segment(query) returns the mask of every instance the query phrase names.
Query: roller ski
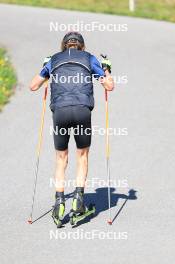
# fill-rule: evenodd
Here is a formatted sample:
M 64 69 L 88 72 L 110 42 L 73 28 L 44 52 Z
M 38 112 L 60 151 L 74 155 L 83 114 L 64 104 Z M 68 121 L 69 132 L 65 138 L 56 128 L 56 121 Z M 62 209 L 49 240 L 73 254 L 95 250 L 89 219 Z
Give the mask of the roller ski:
M 57 227 L 58 228 L 62 227 L 63 223 L 64 214 L 65 210 L 65 202 L 64 198 L 60 197 L 57 197 L 56 200 L 53 210 L 52 215 L 53 220 Z
M 70 219 L 70 223 L 72 226 L 76 226 L 79 222 L 90 216 L 93 216 L 95 213 L 95 206 L 94 204 L 90 204 L 87 208 L 84 204 L 83 197 L 83 193 L 81 192 L 75 192 L 72 205 L 72 209 L 69 214 Z

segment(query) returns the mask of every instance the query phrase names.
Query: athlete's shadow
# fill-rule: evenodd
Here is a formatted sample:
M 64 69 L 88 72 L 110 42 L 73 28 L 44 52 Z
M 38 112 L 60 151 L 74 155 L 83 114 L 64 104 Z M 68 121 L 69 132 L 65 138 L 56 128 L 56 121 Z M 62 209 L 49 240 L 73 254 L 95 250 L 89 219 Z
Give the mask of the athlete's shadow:
M 88 205 L 91 203 L 95 204 L 96 210 L 94 217 L 95 217 L 102 212 L 108 210 L 108 188 L 104 187 L 106 188 L 99 188 L 95 190 L 97 192 L 93 193 L 85 193 L 84 198 L 85 204 Z M 110 188 L 111 202 L 111 208 L 116 207 L 119 200 L 119 199 L 123 199 L 124 201 L 121 206 L 118 210 L 114 217 L 112 219 L 112 223 L 114 222 L 121 212 L 126 204 L 128 200 L 136 200 L 137 198 L 136 194 L 136 190 L 132 189 L 131 188 L 126 196 L 126 194 L 114 193 L 115 189 L 116 188 Z M 89 222 L 91 219 L 91 217 L 87 217 L 87 218 L 83 220 L 76 225 L 76 227 L 82 224 Z M 69 199 L 69 194 L 68 197 Z
M 99 188 L 95 190 L 97 192 L 95 193 L 85 193 L 85 198 L 84 196 L 85 202 L 85 203 L 89 204 L 90 203 L 95 203 L 96 207 L 96 214 L 98 214 L 104 211 L 108 210 L 108 188 Z M 133 200 L 137 199 L 136 195 L 136 191 L 132 189 L 130 190 L 129 191 L 127 195 L 126 194 L 114 193 L 115 189 L 116 188 L 111 187 L 110 190 L 111 204 L 111 208 L 116 206 L 119 200 L 120 199 L 129 200 Z
M 102 212 L 108 210 L 108 188 L 97 188 L 95 193 L 85 193 L 84 197 L 85 203 L 87 206 L 91 203 L 95 204 L 96 210 L 94 217 L 95 217 Z M 123 199 L 124 201 L 116 213 L 112 220 L 112 222 L 114 222 L 121 212 L 126 204 L 128 200 L 135 200 L 137 199 L 136 195 L 136 191 L 132 189 L 130 190 L 129 191 L 127 195 L 125 194 L 114 193 L 115 189 L 116 188 L 110 188 L 111 200 L 111 208 L 116 207 L 119 200 L 119 199 Z M 32 221 L 32 225 L 33 224 L 51 212 L 52 212 L 53 208 L 53 207 L 47 211 L 37 218 Z M 91 217 L 88 217 L 78 223 L 75 227 L 88 222 L 90 221 Z M 74 194 L 73 192 L 65 195 L 65 200 L 67 200 L 73 198 Z M 69 222 L 69 214 L 66 214 L 63 223 L 63 228 L 65 224 Z

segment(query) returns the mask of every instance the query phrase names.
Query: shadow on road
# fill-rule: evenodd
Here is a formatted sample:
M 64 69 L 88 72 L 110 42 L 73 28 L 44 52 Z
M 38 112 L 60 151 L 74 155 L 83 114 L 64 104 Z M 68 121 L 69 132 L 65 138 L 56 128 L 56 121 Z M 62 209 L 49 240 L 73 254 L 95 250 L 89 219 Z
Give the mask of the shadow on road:
M 97 188 L 94 193 L 85 193 L 84 198 L 85 203 L 87 206 L 91 203 L 95 204 L 96 210 L 96 212 L 94 216 L 95 217 L 102 212 L 108 210 L 108 189 L 109 188 L 106 187 L 102 188 Z M 115 189 L 114 187 L 110 188 L 111 200 L 111 208 L 113 208 L 117 206 L 119 199 L 123 199 L 124 201 L 121 206 L 116 213 L 112 220 L 112 224 L 115 221 L 124 208 L 128 200 L 136 200 L 137 198 L 136 193 L 137 191 L 133 189 L 130 189 L 127 195 L 126 194 L 114 193 Z M 78 223 L 75 227 L 77 227 L 88 222 L 90 222 L 91 218 L 92 217 L 87 217 L 87 218 Z M 36 222 L 42 218 L 53 210 L 53 208 L 51 208 L 51 209 L 33 221 L 32 223 Z M 74 192 L 67 194 L 65 196 L 66 201 L 67 199 L 73 198 Z M 69 214 L 66 214 L 64 219 L 64 223 L 62 224 L 65 224 L 69 222 Z
M 108 210 L 108 188 L 106 187 L 104 188 L 99 188 L 95 190 L 95 193 L 85 193 L 84 198 L 86 206 L 87 205 L 89 205 L 91 203 L 95 204 L 96 210 L 96 212 L 94 216 L 95 217 L 102 212 Z M 137 198 L 136 193 L 137 191 L 133 189 L 130 189 L 127 195 L 126 194 L 114 193 L 115 189 L 116 188 L 110 188 L 111 198 L 111 208 L 112 208 L 116 207 L 119 200 L 119 199 L 123 199 L 124 201 L 113 218 L 112 220 L 112 224 L 115 221 L 124 208 L 128 200 L 136 200 Z M 89 218 L 87 218 L 78 223 L 75 227 L 79 226 L 88 222 L 90 222 L 91 218 L 90 216 Z M 68 215 L 67 215 L 65 220 L 68 221 Z

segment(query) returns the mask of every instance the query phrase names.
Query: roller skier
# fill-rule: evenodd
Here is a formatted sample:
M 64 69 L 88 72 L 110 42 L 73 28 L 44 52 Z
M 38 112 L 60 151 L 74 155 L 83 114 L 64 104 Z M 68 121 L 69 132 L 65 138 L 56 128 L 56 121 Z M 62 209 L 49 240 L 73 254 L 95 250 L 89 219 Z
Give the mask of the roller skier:
M 70 222 L 73 226 L 86 217 L 94 213 L 95 213 L 95 206 L 91 204 L 88 206 L 84 204 L 84 191 L 88 168 L 88 156 L 91 143 L 91 113 L 94 107 L 93 86 L 92 77 L 98 79 L 106 91 L 112 91 L 114 87 L 114 83 L 110 74 L 111 70 L 111 65 L 110 61 L 103 57 L 102 65 L 91 53 L 85 51 L 85 45 L 83 37 L 79 32 L 69 32 L 64 37 L 61 44 L 61 51 L 48 58 L 45 59 L 45 64 L 40 73 L 33 78 L 30 87 L 31 91 L 37 91 L 50 77 L 51 97 L 50 108 L 53 115 L 53 130 L 58 132 L 53 134 L 56 154 L 56 162 L 55 179 L 56 183 L 55 205 L 53 209 L 52 216 L 57 227 L 61 227 L 65 211 L 65 206 L 64 187 L 65 173 L 68 162 L 68 146 L 70 135 L 70 128 L 74 129 L 81 126 L 81 133 L 74 135 L 74 137 L 76 144 L 77 164 L 76 187 L 74 193 L 70 215 Z M 75 83 L 74 79 L 78 73 L 81 77 L 81 81 Z

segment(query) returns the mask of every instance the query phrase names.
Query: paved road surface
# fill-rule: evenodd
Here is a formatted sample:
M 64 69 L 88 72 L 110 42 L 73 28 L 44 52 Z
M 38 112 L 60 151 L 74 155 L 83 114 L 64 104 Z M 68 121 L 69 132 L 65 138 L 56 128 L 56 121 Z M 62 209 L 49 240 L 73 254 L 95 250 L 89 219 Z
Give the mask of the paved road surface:
M 1 263 L 6 264 L 73 263 L 148 264 L 168 264 L 174 262 L 174 247 L 173 242 L 175 225 L 174 224 L 175 209 L 174 188 L 175 181 L 174 174 L 175 169 L 174 160 L 174 142 L 175 128 L 174 121 L 175 81 L 174 77 L 175 67 L 174 61 L 175 55 L 175 24 L 123 17 L 37 8 L 0 5 L 0 43 L 8 48 L 10 54 L 18 75 L 19 84 L 15 95 L 0 116 L 0 176 L 1 197 L 0 201 Z M 77 19 L 86 23 L 93 21 L 104 23 L 128 24 L 128 32 L 84 32 L 88 50 L 99 56 L 101 52 L 108 54 L 112 61 L 114 75 L 121 76 L 127 75 L 128 84 L 119 83 L 117 89 L 110 95 L 110 124 L 117 129 L 127 128 L 128 135 L 111 136 L 111 173 L 114 183 L 118 186 L 112 194 L 112 215 L 115 220 L 112 226 L 106 226 L 107 212 L 107 197 L 105 188 L 100 189 L 101 180 L 106 180 L 104 141 L 104 136 L 93 136 L 93 145 L 91 149 L 89 179 L 97 178 L 98 183 L 88 188 L 86 198 L 97 203 L 98 216 L 86 223 L 73 230 L 69 225 L 57 232 L 49 214 L 31 226 L 26 223 L 30 211 L 36 148 L 43 90 L 36 94 L 29 93 L 28 84 L 35 73 L 39 72 L 44 57 L 57 51 L 59 44 L 65 32 L 49 32 L 49 21 L 61 23 L 76 23 Z M 40 167 L 35 210 L 35 218 L 51 208 L 54 200 L 54 188 L 49 184 L 54 172 L 54 154 L 52 138 L 49 133 L 49 128 L 52 123 L 48 105 L 44 135 L 44 141 Z M 104 95 L 102 89 L 97 83 L 95 88 L 96 108 L 93 113 L 93 125 L 103 127 L 105 122 L 104 117 Z M 68 179 L 73 179 L 75 175 L 75 145 L 71 139 L 70 150 L 70 165 L 67 175 Z M 96 234 L 96 239 L 75 239 L 80 233 L 84 236 Z M 111 231 L 116 239 L 101 239 Z M 136 190 L 136 197 L 127 194 L 130 189 Z M 71 199 L 67 199 L 67 213 L 70 209 Z M 66 193 L 72 193 L 72 186 L 67 186 Z M 115 217 L 121 207 L 119 214 Z M 97 234 L 102 238 L 98 239 Z

